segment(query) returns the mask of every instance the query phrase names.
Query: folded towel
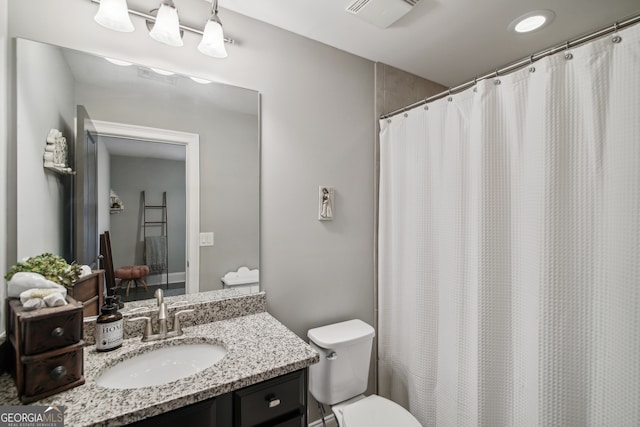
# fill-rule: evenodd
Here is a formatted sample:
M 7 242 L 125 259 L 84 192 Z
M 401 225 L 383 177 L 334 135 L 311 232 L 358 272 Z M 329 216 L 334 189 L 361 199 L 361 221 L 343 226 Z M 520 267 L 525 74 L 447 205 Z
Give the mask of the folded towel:
M 34 299 L 43 301 L 48 307 L 61 306 L 67 304 L 66 299 L 66 290 L 63 286 L 62 289 L 53 288 L 43 289 L 30 289 L 21 293 L 20 296 L 20 300 L 23 306 L 36 305 L 36 308 L 40 308 L 40 303 L 33 303 L 25 304 L 29 301 Z
M 154 236 L 150 237 L 147 237 L 145 241 L 145 264 L 148 265 L 151 271 L 163 271 L 168 269 L 167 259 L 166 236 Z
M 56 289 L 66 295 L 66 288 L 63 286 L 46 279 L 45 277 L 37 273 L 31 272 L 16 272 L 8 283 L 7 292 L 8 297 L 13 298 L 18 298 L 22 292 L 32 289 Z

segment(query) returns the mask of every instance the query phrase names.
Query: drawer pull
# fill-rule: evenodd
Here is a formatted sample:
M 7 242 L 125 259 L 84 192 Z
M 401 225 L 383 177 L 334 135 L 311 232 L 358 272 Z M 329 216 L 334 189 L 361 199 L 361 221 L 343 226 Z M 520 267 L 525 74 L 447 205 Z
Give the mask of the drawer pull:
M 64 377 L 67 373 L 67 369 L 63 366 L 56 366 L 50 373 L 50 375 L 53 380 L 59 380 Z
M 281 400 L 275 397 L 277 396 L 271 394 L 265 397 L 265 399 L 268 401 L 269 408 L 273 408 L 278 406 L 281 404 Z
M 51 332 L 51 336 L 54 337 L 60 337 L 64 335 L 64 329 L 61 327 L 55 327 Z

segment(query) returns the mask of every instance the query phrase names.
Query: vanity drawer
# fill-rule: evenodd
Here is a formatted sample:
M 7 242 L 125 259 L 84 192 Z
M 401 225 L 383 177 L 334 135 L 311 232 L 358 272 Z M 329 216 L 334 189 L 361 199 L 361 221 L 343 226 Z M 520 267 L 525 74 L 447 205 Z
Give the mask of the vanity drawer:
M 33 356 L 23 356 L 16 358 L 14 368 L 15 368 L 14 377 L 20 398 L 23 403 L 29 403 L 84 383 L 83 370 L 84 343 L 80 341 L 74 345 Z
M 286 420 L 288 421 L 283 421 L 276 424 L 272 427 L 306 427 L 306 416 L 304 415 L 298 415 L 291 419 Z
M 306 370 L 301 370 L 245 388 L 234 393 L 234 427 L 245 427 L 261 425 L 279 425 L 288 426 L 290 421 L 287 417 L 296 418 L 305 416 L 307 388 L 306 383 Z
M 31 311 L 25 311 L 18 300 L 9 300 L 9 318 L 8 333 L 18 348 L 21 355 L 31 355 L 75 344 L 81 340 L 82 336 L 83 306 L 67 296 L 68 304 L 64 306 L 47 308 Z

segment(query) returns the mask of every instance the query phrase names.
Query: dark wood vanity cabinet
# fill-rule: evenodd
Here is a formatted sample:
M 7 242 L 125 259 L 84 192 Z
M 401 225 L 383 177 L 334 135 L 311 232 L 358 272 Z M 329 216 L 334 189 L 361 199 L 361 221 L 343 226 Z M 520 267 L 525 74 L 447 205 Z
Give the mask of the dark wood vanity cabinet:
M 247 387 L 233 393 L 233 427 L 270 426 L 276 426 L 293 425 L 306 426 L 307 389 L 306 370 L 302 370 Z
M 142 427 L 164 427 L 180 425 L 194 427 L 307 427 L 307 370 L 303 369 L 278 377 L 217 397 L 137 422 L 131 425 Z

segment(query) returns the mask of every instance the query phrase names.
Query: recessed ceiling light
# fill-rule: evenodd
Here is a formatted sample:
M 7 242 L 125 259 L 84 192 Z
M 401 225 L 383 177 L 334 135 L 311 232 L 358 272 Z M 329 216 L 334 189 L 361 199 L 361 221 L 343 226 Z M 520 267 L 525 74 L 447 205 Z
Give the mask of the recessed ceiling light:
M 526 33 L 538 30 L 550 24 L 556 14 L 550 10 L 537 10 L 525 14 L 517 18 L 510 23 L 508 27 L 509 30 L 519 33 Z
M 209 80 L 208 80 L 196 77 L 190 76 L 189 76 L 192 81 L 202 84 L 206 84 L 213 83 Z
M 174 75 L 176 73 L 169 71 L 167 71 L 162 69 L 150 67 L 150 69 L 158 74 L 166 76 Z
M 121 66 L 131 66 L 132 64 L 131 62 L 125 61 L 107 57 L 104 57 L 104 59 L 113 64 Z

